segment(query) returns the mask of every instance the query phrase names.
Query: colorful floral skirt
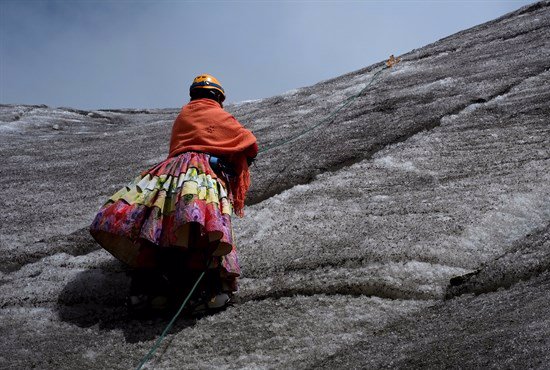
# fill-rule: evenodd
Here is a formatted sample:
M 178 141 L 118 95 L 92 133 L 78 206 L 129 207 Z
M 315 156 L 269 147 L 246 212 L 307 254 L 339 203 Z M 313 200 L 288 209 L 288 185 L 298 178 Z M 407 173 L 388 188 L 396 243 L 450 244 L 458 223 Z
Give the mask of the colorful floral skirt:
M 234 242 L 231 223 L 232 206 L 226 182 L 211 169 L 208 155 L 203 153 L 188 152 L 169 158 L 143 173 L 116 193 L 101 207 L 90 228 L 91 234 L 101 246 L 120 260 L 133 267 L 140 268 L 157 268 L 158 256 L 164 250 L 180 250 L 190 257 L 182 264 L 181 269 L 201 269 L 205 262 L 192 259 L 204 259 L 204 256 L 214 256 L 205 264 L 219 268 L 220 276 L 231 290 L 236 290 L 236 278 L 241 274 Z

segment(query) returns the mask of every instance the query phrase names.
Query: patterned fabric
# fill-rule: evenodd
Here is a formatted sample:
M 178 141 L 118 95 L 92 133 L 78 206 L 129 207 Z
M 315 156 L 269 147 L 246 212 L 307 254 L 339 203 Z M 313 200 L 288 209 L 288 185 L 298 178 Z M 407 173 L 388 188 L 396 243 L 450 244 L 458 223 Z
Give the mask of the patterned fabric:
M 116 193 L 101 207 L 90 228 L 90 232 L 100 245 L 122 261 L 134 267 L 147 267 L 152 261 L 151 248 L 180 248 L 184 249 L 211 248 L 219 264 L 223 278 L 235 278 L 241 274 L 233 239 L 231 220 L 232 209 L 231 196 L 227 190 L 226 182 L 211 169 L 207 153 L 187 152 L 174 157 L 169 158 L 143 173 Z
M 255 158 L 258 152 L 257 141 L 253 133 L 245 128 L 229 113 L 223 110 L 219 103 L 210 99 L 198 99 L 190 102 L 183 107 L 173 124 L 170 142 L 169 157 L 185 152 L 193 151 L 209 153 L 213 155 L 227 157 L 233 166 L 236 174 L 231 180 L 230 186 L 233 196 L 233 205 L 238 216 L 243 217 L 246 194 L 250 184 L 250 174 L 246 157 Z

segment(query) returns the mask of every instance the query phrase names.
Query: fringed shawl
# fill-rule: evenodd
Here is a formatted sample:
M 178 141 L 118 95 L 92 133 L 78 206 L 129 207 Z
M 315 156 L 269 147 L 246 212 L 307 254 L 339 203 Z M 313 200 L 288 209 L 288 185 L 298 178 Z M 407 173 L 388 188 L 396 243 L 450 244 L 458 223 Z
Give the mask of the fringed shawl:
M 221 108 L 220 104 L 210 99 L 197 99 L 184 106 L 173 124 L 170 142 L 169 157 L 177 155 L 183 152 L 192 151 L 203 152 L 217 156 L 226 157 L 236 170 L 237 176 L 231 180 L 230 186 L 233 197 L 233 204 L 236 214 L 242 217 L 246 195 L 250 184 L 250 176 L 246 157 L 255 157 L 257 153 L 256 137 L 239 123 L 232 115 Z

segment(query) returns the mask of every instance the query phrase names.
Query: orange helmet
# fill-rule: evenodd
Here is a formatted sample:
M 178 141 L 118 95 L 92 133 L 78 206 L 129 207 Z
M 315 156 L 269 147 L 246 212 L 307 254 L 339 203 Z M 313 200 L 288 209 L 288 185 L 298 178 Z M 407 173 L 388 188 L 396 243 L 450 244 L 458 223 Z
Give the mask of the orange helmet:
M 223 88 L 218 80 L 214 76 L 207 74 L 201 74 L 194 79 L 192 84 L 190 87 L 190 94 L 192 95 L 193 91 L 197 89 L 204 89 L 212 91 L 215 91 L 220 94 L 221 101 L 225 100 L 225 93 Z

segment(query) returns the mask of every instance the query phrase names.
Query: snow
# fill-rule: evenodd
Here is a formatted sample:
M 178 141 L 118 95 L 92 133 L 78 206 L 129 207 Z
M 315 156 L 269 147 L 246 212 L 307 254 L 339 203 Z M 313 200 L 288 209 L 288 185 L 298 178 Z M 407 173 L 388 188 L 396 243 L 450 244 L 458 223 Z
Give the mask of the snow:
M 496 208 L 488 212 L 475 224 L 466 228 L 459 241 L 460 245 L 464 245 L 473 250 L 478 250 L 485 251 L 494 250 L 495 245 L 509 245 L 519 239 L 532 230 L 545 226 L 550 216 L 550 191 L 543 189 L 537 190 L 535 188 L 533 192 L 525 193 L 519 193 L 512 195 L 506 195 L 499 197 Z
M 398 162 L 393 158 L 390 156 L 386 156 L 384 157 L 380 157 L 375 159 L 374 163 L 380 166 L 390 168 L 394 168 L 407 171 L 418 171 L 418 170 L 413 164 L 411 161 Z
M 414 64 L 407 62 L 403 61 L 399 63 L 396 66 L 392 67 L 392 71 L 391 75 L 395 77 L 396 76 L 403 74 L 413 73 L 413 72 L 418 70 L 418 68 L 413 65 Z
M 302 90 L 300 89 L 291 89 L 279 95 L 279 96 L 287 98 L 290 97 L 294 96 L 300 92 Z
M 312 368 L 457 367 L 539 367 L 548 362 L 548 249 L 548 223 L 550 219 L 550 139 L 547 114 L 549 72 L 544 70 L 547 55 L 548 5 L 532 9 L 546 26 L 532 32 L 514 16 L 469 30 L 408 54 L 375 85 L 376 91 L 339 113 L 334 125 L 317 129 L 279 149 L 263 153 L 252 168 L 252 187 L 245 218 L 233 220 L 243 275 L 235 307 L 197 321 L 179 319 L 149 368 Z M 123 302 L 130 283 L 124 266 L 93 242 L 86 229 L 104 200 L 142 171 L 165 157 L 170 124 L 178 110 L 100 112 L 116 119 L 108 124 L 104 118 L 44 107 L 1 106 L 2 133 L 15 132 L 0 136 L 4 187 L 1 196 L 0 246 L 3 257 L 0 288 L 3 343 L 0 360 L 10 368 L 126 368 L 136 366 L 166 325 L 166 320 L 133 320 L 126 315 Z M 318 121 L 366 83 L 372 74 L 357 72 L 264 100 L 227 107 L 256 132 L 261 144 L 292 136 Z M 497 97 L 485 103 L 471 103 L 492 95 Z M 490 70 L 483 63 L 488 58 L 495 59 Z M 522 38 L 502 39 L 519 32 Z M 457 297 L 458 293 L 485 293 Z M 519 70 L 511 61 L 522 61 Z
M 241 106 L 241 105 L 257 103 L 262 101 L 264 99 L 252 99 L 250 100 L 245 100 L 233 103 L 230 103 L 230 105 L 237 106 Z

